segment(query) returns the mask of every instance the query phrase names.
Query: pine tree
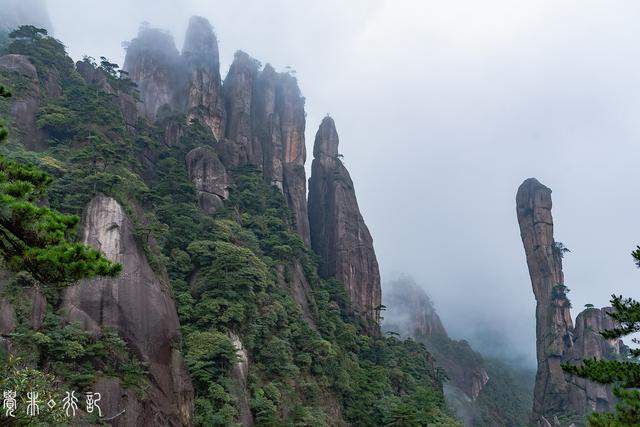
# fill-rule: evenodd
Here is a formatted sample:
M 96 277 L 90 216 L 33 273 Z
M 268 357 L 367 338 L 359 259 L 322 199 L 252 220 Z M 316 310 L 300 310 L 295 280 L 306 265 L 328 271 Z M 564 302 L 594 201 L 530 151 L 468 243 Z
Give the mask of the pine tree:
M 65 215 L 46 207 L 38 205 L 51 181 L 48 175 L 34 167 L 19 164 L 0 156 L 0 257 L 12 271 L 26 271 L 43 284 L 63 287 L 82 278 L 97 276 L 114 276 L 120 272 L 121 266 L 110 262 L 94 249 L 73 241 L 76 227 L 79 221 L 77 216 Z M 0 124 L 0 143 L 7 138 L 7 128 Z M 7 98 L 12 96 L 5 88 L 0 86 L 0 96 Z
M 619 400 L 614 413 L 593 413 L 589 418 L 590 425 L 611 427 L 640 425 L 640 364 L 637 360 L 640 355 L 640 349 L 631 349 L 629 360 L 605 360 L 587 359 L 579 366 L 564 364 L 563 369 L 568 373 L 600 383 L 614 385 L 613 393 Z M 605 339 L 617 339 L 640 331 L 640 302 L 620 296 L 612 295 L 611 303 L 614 310 L 610 315 L 619 325 L 613 329 L 600 332 Z M 640 246 L 631 253 L 636 263 L 640 268 Z

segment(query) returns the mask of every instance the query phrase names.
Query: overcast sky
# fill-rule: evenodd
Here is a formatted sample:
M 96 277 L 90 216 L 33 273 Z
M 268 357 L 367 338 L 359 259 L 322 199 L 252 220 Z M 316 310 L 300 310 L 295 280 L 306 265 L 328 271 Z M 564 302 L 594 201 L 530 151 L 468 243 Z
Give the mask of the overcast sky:
M 133 38 L 141 21 L 172 31 L 180 48 L 189 15 L 196 14 L 209 18 L 219 36 L 223 76 L 237 48 L 279 68 L 294 67 L 307 102 L 307 149 L 309 153 L 318 124 L 327 112 L 335 118 L 341 142 L 340 149 L 354 181 L 361 209 L 372 233 L 384 278 L 402 272 L 412 275 L 429 291 L 451 336 L 468 338 L 479 347 L 483 344 L 482 330 L 500 331 L 519 352 L 535 357 L 534 301 L 515 214 L 515 193 L 522 180 L 534 176 L 553 190 L 556 237 L 573 251 L 566 256 L 565 275 L 575 313 L 586 303 L 604 306 L 613 291 L 640 298 L 638 272 L 628 254 L 640 240 L 638 221 L 640 201 L 640 3 L 636 1 L 566 0 L 532 1 L 339 1 L 263 1 L 143 0 L 89 1 L 55 0 L 48 3 L 55 35 L 66 44 L 73 58 L 106 56 L 122 64 L 121 42 Z

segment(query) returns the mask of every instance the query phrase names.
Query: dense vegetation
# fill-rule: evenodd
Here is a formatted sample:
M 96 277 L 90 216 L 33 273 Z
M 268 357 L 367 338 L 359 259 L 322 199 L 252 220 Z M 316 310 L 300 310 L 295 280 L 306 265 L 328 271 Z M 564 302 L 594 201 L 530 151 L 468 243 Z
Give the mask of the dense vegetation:
M 257 425 L 322 425 L 341 417 L 349 423 L 365 426 L 392 425 L 455 425 L 444 404 L 440 381 L 430 355 L 423 345 L 410 340 L 365 336 L 360 322 L 352 316 L 343 284 L 318 278 L 316 257 L 292 230 L 292 216 L 280 191 L 264 182 L 260 173 L 248 167 L 233 171 L 230 200 L 213 216 L 199 210 L 195 190 L 187 175 L 185 156 L 192 148 L 217 145 L 209 130 L 197 122 L 187 123 L 184 116 L 167 113 L 156 125 L 140 120 L 134 129 L 125 124 L 115 96 L 88 85 L 75 69 L 62 44 L 34 27 L 21 27 L 3 52 L 27 55 L 38 70 L 41 101 L 36 125 L 46 138 L 46 149 L 35 152 L 24 146 L 18 133 L 1 150 L 11 162 L 2 163 L 28 171 L 37 183 L 10 196 L 33 195 L 29 200 L 35 212 L 57 226 L 58 240 L 28 242 L 29 247 L 89 260 L 86 267 L 60 271 L 48 269 L 68 283 L 80 277 L 117 273 L 117 268 L 105 262 L 93 251 L 74 243 L 71 231 L 77 223 L 77 216 L 95 195 L 105 194 L 119 201 L 136 226 L 136 235 L 157 274 L 168 273 L 181 324 L 183 340 L 181 347 L 196 393 L 196 425 L 230 425 L 237 419 L 239 403 L 245 392 L 232 371 L 238 356 L 232 340 L 238 336 L 250 356 L 247 392 L 249 405 Z M 46 375 L 49 379 L 86 389 L 99 375 L 115 375 L 144 398 L 144 365 L 128 354 L 125 343 L 110 330 L 95 339 L 75 325 L 64 325 L 59 314 L 60 287 L 46 293 L 48 308 L 44 325 L 36 331 L 29 323 L 28 307 L 17 312 L 20 323 L 10 338 L 22 360 L 5 359 L 3 378 Z M 20 308 L 19 290 L 39 285 L 48 265 L 35 264 L 21 265 L 14 260 L 11 267 L 34 273 L 13 275 L 1 293 Z M 135 89 L 126 76 L 104 58 L 99 65 L 87 57 L 86 63 L 106 74 L 112 87 L 135 96 Z M 4 73 L 0 80 L 18 97 L 33 96 L 34 87 L 18 73 Z M 311 288 L 307 314 L 303 312 L 290 291 L 300 270 Z M 184 129 L 177 144 L 165 144 L 164 128 L 172 121 Z M 34 207 L 46 184 L 50 208 Z M 61 94 L 50 96 L 44 83 L 49 79 L 60 85 Z M 0 111 L 7 118 L 9 101 L 0 102 Z
M 62 214 L 41 204 L 51 179 L 47 174 L 32 166 L 19 164 L 0 156 L 0 270 L 2 274 L 0 290 L 4 301 L 10 303 L 16 314 L 17 323 L 9 336 L 12 348 L 9 355 L 4 345 L 0 346 L 0 389 L 13 393 L 24 404 L 27 391 L 38 390 L 40 402 L 46 402 L 52 398 L 62 402 L 60 386 L 73 386 L 82 389 L 88 386 L 97 374 L 120 376 L 129 360 L 124 343 L 112 331 L 104 330 L 100 336 L 93 336 L 72 324 L 64 324 L 57 312 L 61 290 L 78 280 L 98 276 L 116 276 L 121 267 L 110 262 L 95 250 L 73 241 L 79 217 Z M 34 314 L 31 305 L 37 295 L 43 295 L 50 304 L 43 313 L 44 319 Z M 50 423 L 59 422 L 63 419 L 63 412 L 58 408 L 47 412 L 43 411 L 37 420 Z M 24 412 L 15 410 L 15 422 L 35 421 Z M 6 129 L 3 125 L 0 130 L 0 143 L 6 139 Z M 10 92 L 0 85 L 0 95 L 8 99 Z M 11 38 L 19 37 L 21 33 L 13 32 Z

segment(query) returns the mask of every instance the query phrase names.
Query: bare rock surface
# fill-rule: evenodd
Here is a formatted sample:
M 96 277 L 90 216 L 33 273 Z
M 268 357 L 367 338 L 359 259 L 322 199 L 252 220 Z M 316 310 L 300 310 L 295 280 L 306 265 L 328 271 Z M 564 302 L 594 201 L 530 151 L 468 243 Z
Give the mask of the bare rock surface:
M 228 198 L 229 194 L 228 190 L 229 180 L 225 167 L 220 161 L 214 151 L 208 147 L 200 147 L 192 150 L 187 154 L 186 159 L 188 174 L 190 179 L 194 184 L 198 193 L 198 198 L 200 206 L 206 213 L 213 213 L 222 206 L 224 200 Z
M 169 110 L 179 110 L 175 90 L 181 86 L 181 72 L 180 56 L 172 38 L 169 34 L 158 29 L 146 28 L 141 29 L 137 37 L 131 41 L 127 49 L 123 69 L 129 73 L 129 77 L 138 85 L 144 114 L 149 120 L 155 120 L 160 109 L 164 107 Z
M 97 196 L 89 203 L 83 216 L 83 243 L 88 244 L 99 250 L 109 259 L 122 265 L 122 273 L 116 278 L 99 278 L 86 281 L 66 289 L 63 300 L 63 307 L 68 321 L 77 321 L 87 330 L 97 333 L 104 325 L 114 328 L 136 354 L 148 364 L 151 386 L 145 399 L 139 402 L 135 401 L 129 392 L 107 381 L 104 386 L 113 392 L 113 396 L 127 396 L 127 406 L 121 407 L 114 404 L 114 409 L 127 409 L 128 415 L 123 419 L 128 421 L 134 412 L 136 425 L 188 425 L 191 421 L 193 390 L 181 358 L 175 355 L 174 345 L 180 340 L 179 327 L 175 305 L 166 288 L 166 284 L 151 268 L 142 249 L 134 236 L 134 226 L 119 203 L 112 198 Z M 127 421 L 117 425 L 130 425 Z
M 186 34 L 182 52 L 182 60 L 185 64 L 186 70 L 186 102 L 185 111 L 189 120 L 197 119 L 210 128 L 216 139 L 220 140 L 224 133 L 225 110 L 221 94 L 221 82 L 219 56 L 217 39 L 208 19 L 198 16 L 192 16 Z
M 22 136 L 21 141 L 27 148 L 36 151 L 40 151 L 46 149 L 46 145 L 43 132 L 39 129 L 36 123 L 36 116 L 41 106 L 40 78 L 35 67 L 26 56 L 15 54 L 10 54 L 0 57 L 0 73 L 6 74 L 17 73 L 27 80 L 27 85 L 26 89 L 21 96 L 15 95 L 10 99 L 11 104 L 10 111 L 13 125 Z
M 563 247 L 554 240 L 553 229 L 551 190 L 533 178 L 524 181 L 516 194 L 517 215 L 533 290 L 536 301 L 537 370 L 534 394 L 532 422 L 543 425 L 558 416 L 570 412 L 582 417 L 594 410 L 605 411 L 614 409 L 615 401 L 610 388 L 565 374 L 560 365 L 565 362 L 577 363 L 586 358 L 610 359 L 619 357 L 624 351 L 624 345 L 620 340 L 607 341 L 598 332 L 614 327 L 614 321 L 606 314 L 610 309 L 588 309 L 577 315 L 575 329 L 570 313 L 570 303 L 567 297 L 562 268 Z
M 160 30 L 143 27 L 137 37 L 130 42 L 123 68 L 138 85 L 145 115 L 150 120 L 177 114 L 185 114 L 188 121 L 198 120 L 211 130 L 220 159 L 227 169 L 249 165 L 263 171 L 264 179 L 281 190 L 294 215 L 294 227 L 305 243 L 310 246 L 310 234 L 306 195 L 306 178 L 304 166 L 306 160 L 304 99 L 294 76 L 289 73 L 278 73 L 268 64 L 261 70 L 260 62 L 243 52 L 237 52 L 223 86 L 220 77 L 217 39 L 208 21 L 201 17 L 191 17 L 182 52 L 178 54 L 171 36 Z
M 254 425 L 254 421 L 250 406 L 249 397 L 250 399 L 247 383 L 247 378 L 249 370 L 249 355 L 238 335 L 230 331 L 229 336 L 236 351 L 237 360 L 232 369 L 232 376 L 234 383 L 234 390 L 238 404 L 239 414 L 238 422 L 244 427 L 249 427 Z
M 316 135 L 311 177 L 309 181 L 309 211 L 312 247 L 321 258 L 320 273 L 323 277 L 334 278 L 344 283 L 354 307 L 361 316 L 373 325 L 377 325 L 378 319 L 377 309 L 381 303 L 380 275 L 371 235 L 360 213 L 352 181 L 348 172 L 337 155 L 338 138 L 333 119 L 325 117 Z

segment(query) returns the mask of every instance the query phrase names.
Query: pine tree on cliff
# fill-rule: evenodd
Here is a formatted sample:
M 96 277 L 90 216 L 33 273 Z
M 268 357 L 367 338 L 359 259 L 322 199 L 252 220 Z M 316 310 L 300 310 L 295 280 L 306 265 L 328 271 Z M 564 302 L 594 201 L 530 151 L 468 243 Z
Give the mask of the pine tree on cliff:
M 567 372 L 602 384 L 614 384 L 614 394 L 620 401 L 616 404 L 616 413 L 595 413 L 590 416 L 589 421 L 591 426 L 633 426 L 640 425 L 640 373 L 640 364 L 635 360 L 607 360 L 585 359 L 581 366 L 565 364 L 561 367 Z M 612 295 L 611 301 L 614 311 L 610 315 L 620 325 L 613 329 L 604 331 L 600 334 L 607 339 L 617 339 L 640 331 L 640 302 L 620 296 Z M 640 268 L 640 245 L 632 254 L 636 263 Z M 640 357 L 640 349 L 631 349 L 631 355 L 634 359 Z
M 97 251 L 89 247 L 72 241 L 75 229 L 79 220 L 78 216 L 64 215 L 51 209 L 37 205 L 51 181 L 50 177 L 45 173 L 32 166 L 24 166 L 0 156 L 0 257 L 11 270 L 28 272 L 42 283 L 62 286 L 83 278 L 97 276 L 114 276 L 119 273 L 121 266 L 110 262 Z M 0 124 L 0 143 L 7 138 L 7 129 Z M 12 96 L 4 87 L 0 86 L 0 96 L 6 98 Z

